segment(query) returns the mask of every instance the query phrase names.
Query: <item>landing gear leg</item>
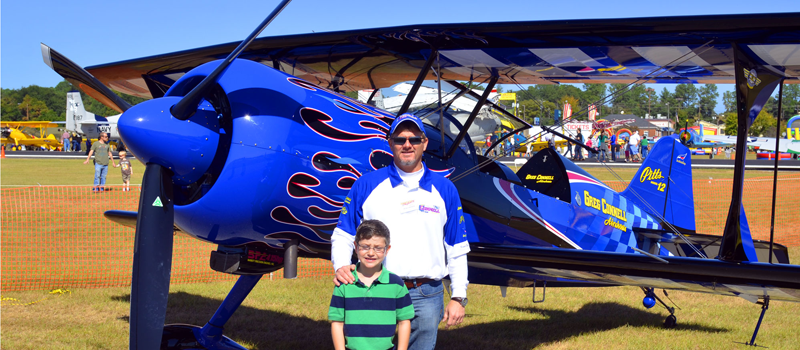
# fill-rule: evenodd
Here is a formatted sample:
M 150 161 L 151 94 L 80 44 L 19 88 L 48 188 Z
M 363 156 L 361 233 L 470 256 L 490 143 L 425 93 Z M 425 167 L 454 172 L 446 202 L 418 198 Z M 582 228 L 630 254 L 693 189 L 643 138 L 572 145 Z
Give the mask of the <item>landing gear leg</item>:
M 668 306 L 654 293 L 654 288 L 650 288 L 642 287 L 642 289 L 646 295 L 645 299 L 651 298 L 657 301 L 665 307 L 665 308 L 670 314 L 665 320 L 664 324 L 664 328 L 668 328 L 669 329 L 674 328 L 677 324 L 677 319 L 674 314 L 675 308 Z
M 748 345 L 753 346 L 757 346 L 755 342 L 756 337 L 757 335 L 764 316 L 769 306 L 769 296 L 766 296 L 763 302 L 759 302 L 759 304 L 762 304 L 762 310 L 758 321 L 752 337 L 750 342 L 745 344 Z

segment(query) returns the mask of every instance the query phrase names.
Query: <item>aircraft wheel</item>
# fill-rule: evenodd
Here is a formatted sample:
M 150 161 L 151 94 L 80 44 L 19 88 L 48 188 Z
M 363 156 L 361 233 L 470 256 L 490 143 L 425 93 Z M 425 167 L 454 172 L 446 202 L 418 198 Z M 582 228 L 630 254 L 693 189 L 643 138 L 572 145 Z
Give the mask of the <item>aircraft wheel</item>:
M 671 315 L 667 317 L 664 323 L 664 328 L 670 329 L 675 327 L 677 323 L 677 319 L 675 315 Z

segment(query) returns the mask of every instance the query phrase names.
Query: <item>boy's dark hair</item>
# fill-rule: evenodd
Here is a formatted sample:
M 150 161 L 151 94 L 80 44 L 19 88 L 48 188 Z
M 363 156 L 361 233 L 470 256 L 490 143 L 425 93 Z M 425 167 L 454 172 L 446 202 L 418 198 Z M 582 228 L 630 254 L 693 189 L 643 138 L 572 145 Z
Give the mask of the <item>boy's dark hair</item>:
M 355 237 L 355 242 L 356 246 L 361 240 L 368 240 L 374 237 L 384 238 L 387 246 L 390 244 L 390 235 L 388 227 L 383 223 L 379 220 L 365 220 L 358 226 Z

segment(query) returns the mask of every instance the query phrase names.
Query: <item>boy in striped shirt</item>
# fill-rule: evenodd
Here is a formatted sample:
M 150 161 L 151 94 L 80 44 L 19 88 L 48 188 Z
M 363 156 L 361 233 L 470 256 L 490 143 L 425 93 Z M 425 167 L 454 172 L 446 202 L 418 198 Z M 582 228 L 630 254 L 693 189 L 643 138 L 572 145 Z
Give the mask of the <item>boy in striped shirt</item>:
M 359 262 L 356 269 L 353 273 L 356 280 L 354 284 L 342 284 L 334 289 L 328 316 L 332 323 L 332 337 L 336 350 L 353 349 L 391 349 L 396 345 L 398 350 L 407 350 L 411 328 L 410 321 L 414 316 L 414 309 L 406 286 L 401 278 L 385 269 L 382 263 L 390 247 L 389 230 L 380 220 L 366 220 L 357 227 L 355 238 L 355 246 Z M 397 329 L 397 343 L 392 342 Z

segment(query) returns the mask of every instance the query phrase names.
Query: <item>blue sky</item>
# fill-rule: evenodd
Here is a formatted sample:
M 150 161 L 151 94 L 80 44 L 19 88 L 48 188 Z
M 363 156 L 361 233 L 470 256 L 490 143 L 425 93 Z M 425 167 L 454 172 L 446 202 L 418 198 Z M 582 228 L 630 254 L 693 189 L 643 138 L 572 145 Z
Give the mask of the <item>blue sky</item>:
M 3 1 L 0 10 L 0 85 L 4 88 L 18 88 L 31 85 L 54 86 L 63 79 L 43 63 L 39 43 L 43 42 L 84 67 L 205 46 L 242 40 L 265 18 L 280 1 L 276 0 L 248 0 L 218 1 L 194 0 L 158 1 L 142 0 L 134 2 L 87 0 Z M 438 0 L 367 1 L 294 0 L 286 9 L 260 36 L 268 36 L 416 24 L 604 18 L 785 12 L 800 12 L 800 0 L 770 0 L 765 2 L 689 0 L 653 1 L 626 0 L 609 2 L 576 0 L 572 1 L 507 1 Z

